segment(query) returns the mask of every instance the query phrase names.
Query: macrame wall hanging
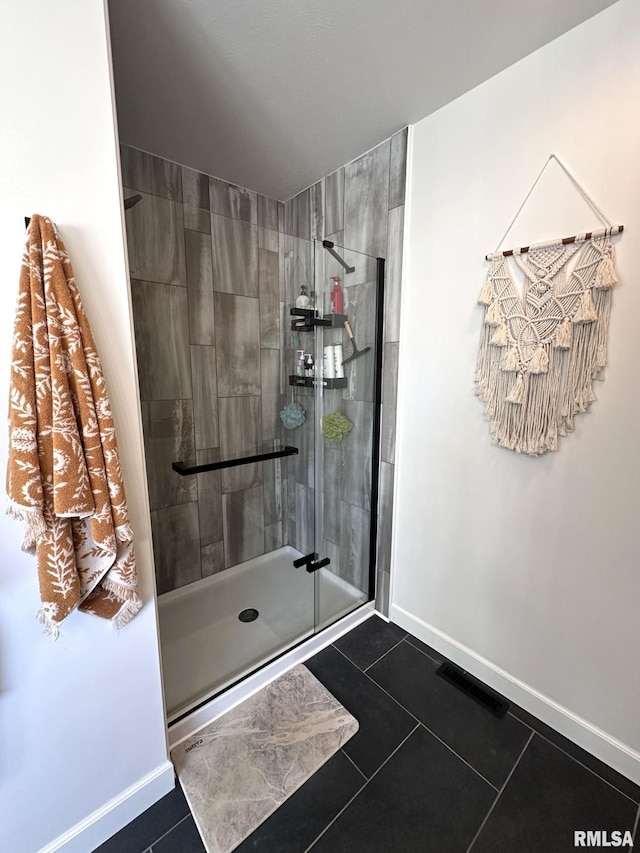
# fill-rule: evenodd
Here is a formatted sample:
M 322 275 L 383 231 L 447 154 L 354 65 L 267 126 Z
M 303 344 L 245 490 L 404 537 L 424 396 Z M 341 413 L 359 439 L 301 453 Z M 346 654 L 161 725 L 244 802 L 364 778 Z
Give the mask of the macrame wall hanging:
M 607 226 L 596 231 L 487 255 L 491 265 L 478 301 L 484 308 L 476 377 L 476 392 L 483 401 L 493 440 L 503 447 L 535 456 L 558 449 L 558 436 L 564 436 L 573 429 L 575 415 L 586 410 L 595 399 L 593 380 L 602 378 L 607 359 L 607 343 L 612 287 L 616 282 L 611 237 L 623 232 L 623 226 L 613 226 L 556 156 L 551 154 L 497 247 L 503 242 L 550 161 L 554 158 Z M 509 264 L 511 256 L 524 275 L 522 295 L 518 291 Z

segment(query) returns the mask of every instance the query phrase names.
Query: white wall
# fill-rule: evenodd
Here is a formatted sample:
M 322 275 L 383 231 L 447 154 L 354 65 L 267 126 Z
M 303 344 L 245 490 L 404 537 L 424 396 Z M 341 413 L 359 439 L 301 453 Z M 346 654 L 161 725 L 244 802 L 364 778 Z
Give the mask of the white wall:
M 57 643 L 45 636 L 35 618 L 39 600 L 34 558 L 20 552 L 21 525 L 0 515 L 0 803 L 0 850 L 30 853 L 52 843 L 80 823 L 137 787 L 143 790 L 64 848 L 87 852 L 106 837 L 106 833 L 172 787 L 173 779 L 167 758 L 153 585 L 151 546 L 119 190 L 116 137 L 112 108 L 106 23 L 102 0 L 67 0 L 63 3 L 32 0 L 4 5 L 0 35 L 0 231 L 2 235 L 3 279 L 0 296 L 0 400 L 7 401 L 11 336 L 24 234 L 24 216 L 37 212 L 50 216 L 58 225 L 70 255 L 103 362 L 117 428 L 145 606 L 129 626 L 117 633 L 104 621 L 78 612 L 69 618 Z M 6 470 L 6 437 L 0 443 L 0 470 Z
M 640 631 L 640 109 L 640 3 L 623 0 L 413 127 L 401 353 L 393 601 L 392 616 L 630 775 L 640 776 L 640 683 L 637 675 Z M 476 300 L 486 273 L 485 253 L 493 251 L 550 152 L 558 154 L 609 216 L 627 227 L 616 248 L 621 285 L 614 293 L 607 381 L 596 384 L 597 399 L 589 413 L 577 416 L 575 433 L 560 441 L 560 451 L 541 458 L 524 457 L 491 444 L 480 401 L 472 393 L 481 316 Z M 599 228 L 599 223 L 553 161 L 503 248 Z

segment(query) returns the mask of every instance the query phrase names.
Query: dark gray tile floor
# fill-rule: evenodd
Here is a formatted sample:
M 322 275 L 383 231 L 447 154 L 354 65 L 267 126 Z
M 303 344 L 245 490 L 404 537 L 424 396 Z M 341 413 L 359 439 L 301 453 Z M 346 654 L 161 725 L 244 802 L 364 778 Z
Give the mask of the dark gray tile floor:
M 307 662 L 309 668 L 360 722 L 360 731 L 237 849 L 236 853 L 494 853 L 569 853 L 574 850 L 574 831 L 605 831 L 634 831 L 636 846 L 640 843 L 639 816 L 640 788 L 516 706 L 501 721 L 434 674 L 441 657 L 433 650 L 398 627 L 374 616 Z M 179 787 L 99 848 L 99 853 L 203 853 L 204 848 Z

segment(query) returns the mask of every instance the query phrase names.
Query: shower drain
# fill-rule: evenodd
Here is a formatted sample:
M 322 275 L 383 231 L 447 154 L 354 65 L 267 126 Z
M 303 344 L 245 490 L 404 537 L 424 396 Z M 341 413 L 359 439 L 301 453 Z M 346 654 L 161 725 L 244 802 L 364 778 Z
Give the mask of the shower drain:
M 258 610 L 253 608 L 248 608 L 243 610 L 239 613 L 238 617 L 240 621 L 245 623 L 254 621 L 258 618 L 259 614 Z

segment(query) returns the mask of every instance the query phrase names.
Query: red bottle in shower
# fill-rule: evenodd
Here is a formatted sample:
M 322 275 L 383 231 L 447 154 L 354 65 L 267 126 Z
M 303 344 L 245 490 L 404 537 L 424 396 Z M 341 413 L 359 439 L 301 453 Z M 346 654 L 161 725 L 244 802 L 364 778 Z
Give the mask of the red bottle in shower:
M 331 279 L 334 283 L 334 285 L 330 295 L 332 313 L 341 315 L 343 312 L 343 293 L 340 284 L 341 278 L 338 276 L 332 276 Z

